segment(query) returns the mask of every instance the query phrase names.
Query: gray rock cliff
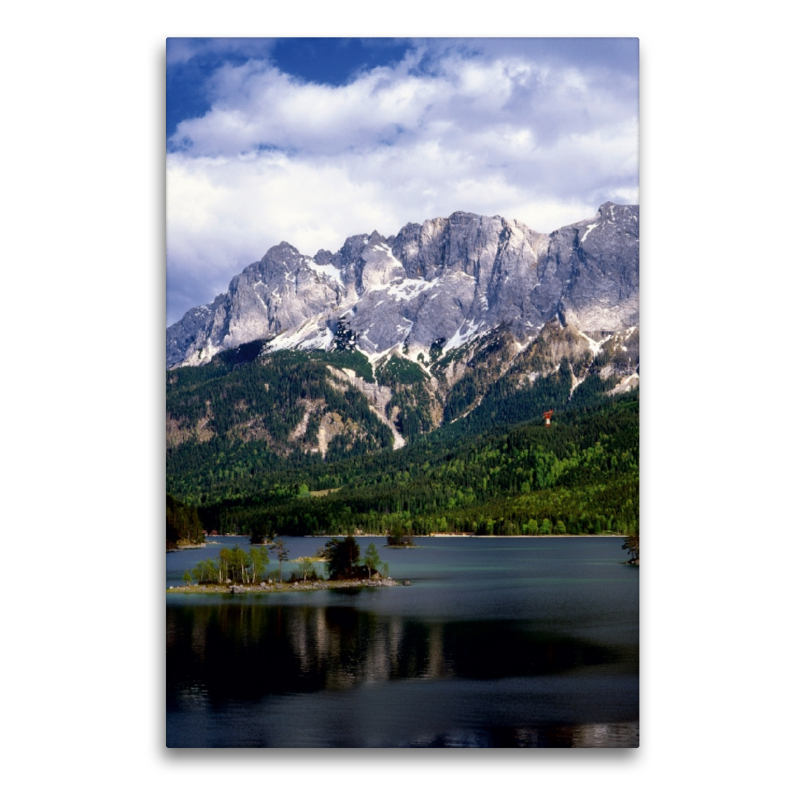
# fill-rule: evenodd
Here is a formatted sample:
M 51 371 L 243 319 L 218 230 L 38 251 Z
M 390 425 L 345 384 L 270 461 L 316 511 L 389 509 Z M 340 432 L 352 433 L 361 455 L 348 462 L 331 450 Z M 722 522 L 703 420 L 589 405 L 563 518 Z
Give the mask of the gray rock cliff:
M 305 256 L 284 241 L 232 279 L 228 291 L 208 305 L 195 308 L 167 329 L 167 368 L 207 363 L 216 353 L 257 339 L 270 338 L 269 349 L 329 349 L 342 340 L 341 330 L 369 357 L 394 351 L 427 356 L 434 341 L 444 353 L 504 324 L 519 341 L 529 340 L 554 316 L 582 331 L 617 331 L 638 325 L 639 207 L 604 203 L 594 217 L 543 235 L 516 221 L 461 212 L 419 224 L 409 223 L 388 240 L 377 232 L 349 237 L 338 252 L 319 251 L 314 257 Z

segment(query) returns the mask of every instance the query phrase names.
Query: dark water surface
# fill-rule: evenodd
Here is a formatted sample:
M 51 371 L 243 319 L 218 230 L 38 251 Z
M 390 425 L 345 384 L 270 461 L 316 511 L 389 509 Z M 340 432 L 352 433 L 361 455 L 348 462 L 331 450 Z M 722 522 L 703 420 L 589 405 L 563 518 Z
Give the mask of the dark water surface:
M 167 745 L 171 747 L 629 747 L 638 745 L 638 569 L 625 566 L 621 538 L 585 537 L 572 539 L 422 538 L 414 550 L 380 549 L 394 579 L 411 579 L 411 587 L 321 591 L 272 595 L 167 595 Z M 203 559 L 216 556 L 219 545 L 167 555 L 167 585 L 179 585 L 184 571 Z M 314 554 L 323 539 L 286 539 L 291 558 Z M 245 539 L 221 539 L 225 546 L 248 546 Z M 360 538 L 361 552 L 372 540 L 382 546 L 384 539 Z

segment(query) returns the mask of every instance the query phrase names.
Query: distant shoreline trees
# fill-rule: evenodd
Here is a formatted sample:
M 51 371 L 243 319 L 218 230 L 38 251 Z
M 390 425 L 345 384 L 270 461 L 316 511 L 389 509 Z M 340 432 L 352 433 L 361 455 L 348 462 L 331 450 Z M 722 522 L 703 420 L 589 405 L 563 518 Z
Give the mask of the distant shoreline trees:
M 166 499 L 166 546 L 168 550 L 177 549 L 179 542 L 187 542 L 191 544 L 203 543 L 205 536 L 197 509 L 186 504 L 167 494 Z

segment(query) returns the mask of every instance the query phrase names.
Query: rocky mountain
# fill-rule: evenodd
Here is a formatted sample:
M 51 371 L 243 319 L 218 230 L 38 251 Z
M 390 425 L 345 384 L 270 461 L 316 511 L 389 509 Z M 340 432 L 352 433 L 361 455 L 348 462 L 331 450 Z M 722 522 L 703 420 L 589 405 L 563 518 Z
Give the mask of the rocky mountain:
M 594 217 L 545 235 L 534 232 L 519 222 L 462 213 L 406 227 L 388 240 L 377 233 L 349 238 L 336 254 L 322 251 L 311 259 L 284 242 L 232 280 L 228 292 L 209 305 L 194 309 L 167 331 L 167 475 L 219 476 L 213 480 L 230 480 L 287 464 L 336 460 L 403 446 L 434 431 L 455 435 L 479 433 L 503 425 L 541 419 L 544 409 L 593 409 L 638 386 L 638 207 L 605 203 Z
M 519 221 L 460 212 L 403 228 L 388 239 L 377 233 L 349 237 L 337 253 L 321 250 L 311 258 L 284 241 L 232 279 L 228 291 L 209 304 L 195 308 L 167 329 L 167 368 L 208 363 L 215 354 L 258 339 L 268 340 L 267 350 L 325 350 L 348 347 L 360 350 L 373 362 L 392 355 L 430 361 L 432 350 L 442 356 L 501 327 L 518 342 L 530 342 L 553 317 L 585 333 L 614 332 L 638 326 L 638 207 L 604 203 L 593 218 L 541 235 Z

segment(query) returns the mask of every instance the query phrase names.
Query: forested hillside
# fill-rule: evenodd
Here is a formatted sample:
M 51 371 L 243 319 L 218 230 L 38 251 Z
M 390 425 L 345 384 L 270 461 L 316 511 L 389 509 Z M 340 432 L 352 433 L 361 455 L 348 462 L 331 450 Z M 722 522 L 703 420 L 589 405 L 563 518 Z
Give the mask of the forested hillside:
M 382 534 L 393 528 L 421 534 L 444 530 L 507 535 L 559 532 L 590 533 L 613 531 L 629 534 L 638 530 L 638 329 L 585 333 L 555 317 L 525 343 L 503 325 L 444 353 L 440 339 L 413 360 L 403 349 L 369 360 L 351 336 L 337 336 L 331 350 L 271 350 L 269 341 L 259 340 L 217 354 L 208 364 L 167 371 L 167 491 L 199 512 L 205 530 L 242 533 L 258 537 L 363 532 Z M 541 414 L 554 410 L 553 425 L 544 426 Z
M 265 536 L 348 533 L 355 530 L 379 534 L 399 525 L 418 535 L 440 530 L 502 535 L 566 532 L 572 533 L 631 532 L 638 530 L 638 390 L 588 412 L 579 407 L 556 416 L 548 428 L 540 420 L 497 428 L 474 436 L 457 437 L 446 427 L 400 450 L 352 456 L 335 464 L 312 463 L 270 470 L 215 483 L 194 484 L 184 479 L 181 498 L 198 507 L 206 529 Z M 173 492 L 182 482 L 174 477 L 168 483 Z
M 225 481 L 312 460 L 311 456 L 325 456 L 329 461 L 392 446 L 392 431 L 376 417 L 364 395 L 327 368 L 348 369 L 374 383 L 370 362 L 358 352 L 279 352 L 259 361 L 256 357 L 263 342 L 255 342 L 222 354 L 208 365 L 169 372 L 167 378 L 167 475 L 195 476 L 190 480 L 201 481 L 208 475 L 215 481 Z
M 167 483 L 177 495 L 219 493 L 223 486 L 261 481 L 265 473 L 334 462 L 406 446 L 435 433 L 439 441 L 455 441 L 503 426 L 538 420 L 546 409 L 590 411 L 611 401 L 615 393 L 638 385 L 638 332 L 634 330 L 593 339 L 554 319 L 525 347 L 502 327 L 445 354 L 433 345 L 427 360 L 421 353 L 416 362 L 395 353 L 372 362 L 361 352 L 345 343 L 341 349 L 271 352 L 262 340 L 219 354 L 207 365 L 179 369 L 167 372 Z

